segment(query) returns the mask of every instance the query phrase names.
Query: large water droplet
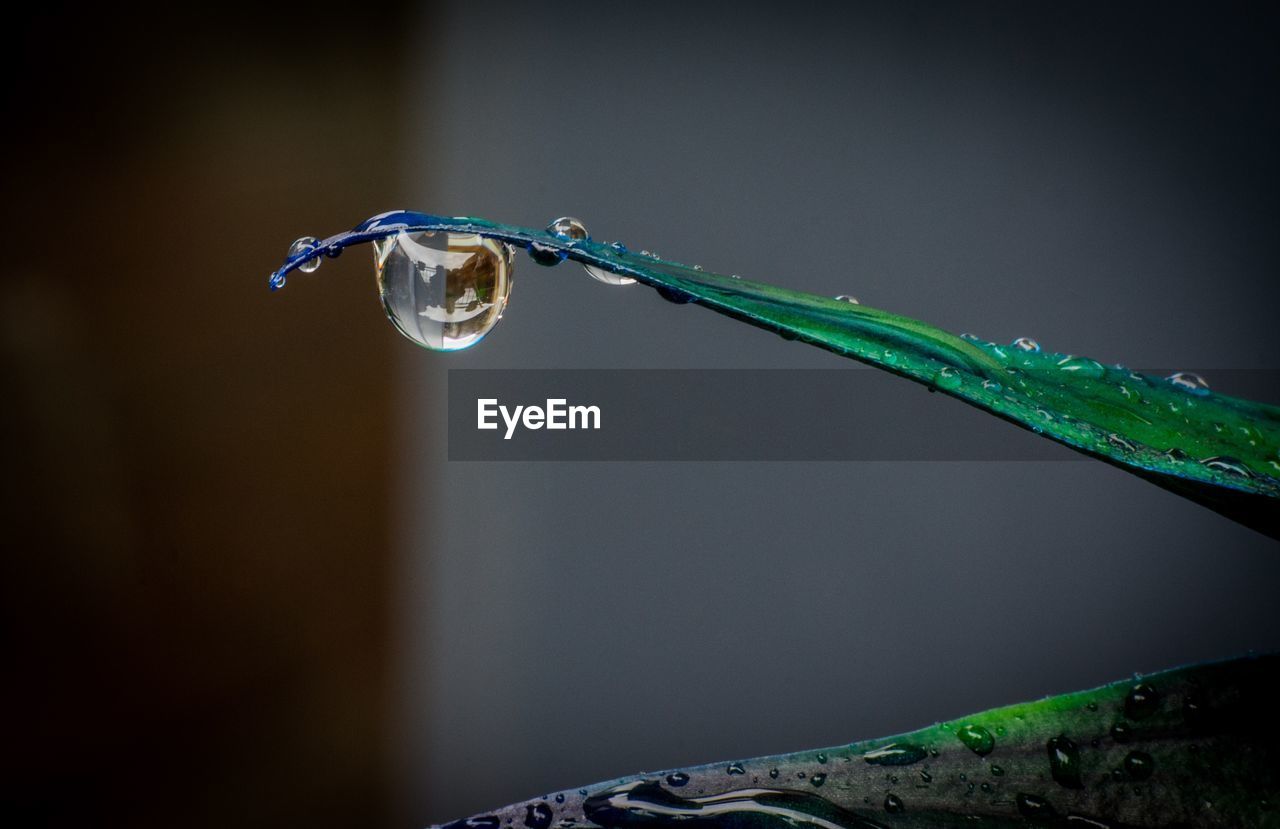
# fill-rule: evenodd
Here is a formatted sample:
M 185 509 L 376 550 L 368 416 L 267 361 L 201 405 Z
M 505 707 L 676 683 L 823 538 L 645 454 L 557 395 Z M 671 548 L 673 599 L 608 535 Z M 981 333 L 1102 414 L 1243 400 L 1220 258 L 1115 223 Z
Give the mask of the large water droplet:
M 1077 789 L 1083 788 L 1078 746 L 1064 734 L 1047 740 L 1046 747 L 1050 764 L 1050 769 L 1053 779 L 1061 785 L 1068 788 Z
M 1167 381 L 1176 387 L 1197 395 L 1207 395 L 1210 391 L 1209 385 L 1203 377 L 1191 372 L 1177 372 L 1167 377 Z
M 985 728 L 979 725 L 965 724 L 956 730 L 956 736 L 970 749 L 980 756 L 988 754 L 994 749 L 995 741 L 991 733 Z
M 616 286 L 621 286 L 635 284 L 636 280 L 630 277 L 614 273 L 607 270 L 589 265 L 584 265 L 584 270 L 594 279 L 605 284 Z
M 288 252 L 288 258 L 313 250 L 319 253 L 319 239 L 309 236 L 304 236 L 294 241 L 290 246 Z M 298 270 L 305 273 L 315 272 L 320 266 L 321 262 L 319 255 L 307 260 L 298 266 Z
M 1028 337 L 1019 337 L 1012 342 L 1013 347 L 1026 352 L 1040 352 L 1041 348 L 1037 341 Z
M 1147 683 L 1139 683 L 1131 689 L 1124 702 L 1124 715 L 1130 719 L 1137 720 L 1143 719 L 1156 712 L 1159 706 L 1160 695 L 1156 689 Z
M 509 250 L 501 243 L 473 234 L 421 232 L 415 233 L 402 232 L 376 242 L 374 248 L 377 284 L 387 316 L 399 331 L 413 341 L 432 350 L 451 351 L 467 348 L 480 340 L 495 326 L 505 310 L 510 295 L 513 266 Z

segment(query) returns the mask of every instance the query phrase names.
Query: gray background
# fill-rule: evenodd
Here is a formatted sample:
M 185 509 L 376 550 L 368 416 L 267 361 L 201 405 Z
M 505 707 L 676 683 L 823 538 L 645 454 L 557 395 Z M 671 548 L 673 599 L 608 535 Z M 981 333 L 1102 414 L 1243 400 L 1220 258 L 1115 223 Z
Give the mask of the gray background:
M 806 748 L 897 732 L 950 716 L 1174 665 L 1280 645 L 1275 543 L 1113 468 L 1094 463 L 787 463 L 473 464 L 445 462 L 446 368 L 836 368 L 839 358 L 634 288 L 599 286 L 570 264 L 545 270 L 520 257 L 511 307 L 498 330 L 474 351 L 446 356 L 401 349 L 403 462 L 400 606 L 402 811 L 408 822 L 440 821 L 533 795 L 636 771 Z M 999 341 L 1021 335 L 1110 363 L 1256 369 L 1280 366 L 1274 319 L 1276 153 L 1274 27 L 1249 10 L 1167 6 L 861 4 L 844 9 L 797 2 L 723 5 L 471 4 L 420 17 L 414 31 L 420 57 L 407 82 L 418 91 L 405 178 L 423 182 L 418 208 L 538 226 L 563 213 L 581 217 L 593 234 L 706 267 L 823 294 L 852 293 L 870 304 Z M 900 414 L 903 430 L 940 429 L 962 404 L 923 392 Z

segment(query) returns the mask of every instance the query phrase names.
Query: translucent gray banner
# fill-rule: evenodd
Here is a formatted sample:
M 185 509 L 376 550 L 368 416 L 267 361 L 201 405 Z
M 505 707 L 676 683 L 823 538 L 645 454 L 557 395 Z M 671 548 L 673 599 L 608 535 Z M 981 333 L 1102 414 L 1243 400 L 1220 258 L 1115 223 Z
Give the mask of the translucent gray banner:
M 450 461 L 1067 461 L 1084 456 L 961 402 L 880 371 L 852 368 L 828 370 L 449 370 L 448 375 L 448 456 Z M 1211 375 L 1236 395 L 1275 400 L 1280 373 L 1274 371 L 1218 370 Z

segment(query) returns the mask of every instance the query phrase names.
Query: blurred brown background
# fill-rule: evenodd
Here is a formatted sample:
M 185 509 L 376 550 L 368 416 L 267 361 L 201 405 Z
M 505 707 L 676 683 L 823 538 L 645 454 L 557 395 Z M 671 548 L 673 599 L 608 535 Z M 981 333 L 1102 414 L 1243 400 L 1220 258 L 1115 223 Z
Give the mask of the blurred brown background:
M 6 248 L 0 292 L 0 362 L 3 366 L 7 538 L 1 601 L 6 659 L 5 811 L 28 826 L 371 826 L 388 822 L 389 356 L 394 335 L 384 327 L 364 262 L 329 263 L 344 274 L 325 291 L 300 291 L 283 303 L 264 283 L 293 236 L 344 227 L 397 201 L 397 76 L 403 48 L 398 4 L 380 3 L 375 16 L 311 5 L 266 13 L 244 9 L 150 15 L 56 5 L 6 21 Z

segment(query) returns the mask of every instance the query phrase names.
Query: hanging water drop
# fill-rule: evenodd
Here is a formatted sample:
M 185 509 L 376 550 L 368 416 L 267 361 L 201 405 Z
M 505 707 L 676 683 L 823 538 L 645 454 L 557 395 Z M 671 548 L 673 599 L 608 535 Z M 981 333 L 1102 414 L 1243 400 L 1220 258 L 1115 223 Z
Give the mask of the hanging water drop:
M 1020 350 L 1027 352 L 1040 352 L 1041 348 L 1037 341 L 1028 337 L 1019 337 L 1012 342 L 1012 346 Z
M 315 251 L 319 254 L 319 241 L 316 237 L 304 236 L 294 241 L 290 246 L 287 254 L 288 258 L 310 251 Z M 321 261 L 319 255 L 307 260 L 298 266 L 298 270 L 304 273 L 313 273 L 320 267 Z
M 510 295 L 513 265 L 506 245 L 475 234 L 420 232 L 401 232 L 375 242 L 374 251 L 377 285 L 388 318 L 403 335 L 426 348 L 441 351 L 461 350 L 475 344 L 494 328 L 504 311 Z
M 1210 391 L 1209 385 L 1203 377 L 1191 372 L 1177 372 L 1166 378 L 1169 383 L 1188 392 L 1199 395 L 1207 395 Z

